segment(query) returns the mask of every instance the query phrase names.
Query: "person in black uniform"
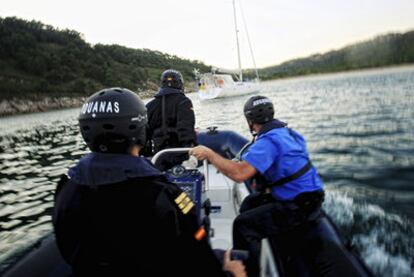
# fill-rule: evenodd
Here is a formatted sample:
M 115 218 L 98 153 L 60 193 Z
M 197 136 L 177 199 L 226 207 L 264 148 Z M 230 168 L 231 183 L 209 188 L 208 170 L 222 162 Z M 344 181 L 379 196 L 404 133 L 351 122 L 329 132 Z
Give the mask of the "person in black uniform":
M 149 102 L 146 106 L 148 110 L 148 138 L 147 147 L 152 150 L 146 152 L 153 154 L 163 149 L 177 147 L 191 147 L 196 145 L 197 140 L 195 130 L 195 117 L 192 103 L 190 99 L 184 95 L 183 78 L 180 72 L 172 69 L 168 69 L 161 74 L 161 87 L 154 99 Z M 169 157 L 169 161 L 163 161 L 159 166 L 160 170 L 165 170 L 189 158 L 187 154 L 181 154 L 173 158 Z
M 240 261 L 230 261 L 228 251 L 223 266 L 214 254 L 202 229 L 198 224 L 192 202 L 183 191 L 174 184 L 167 182 L 163 174 L 146 159 L 138 155 L 146 139 L 145 130 L 147 122 L 147 115 L 145 105 L 136 94 L 126 89 L 112 88 L 100 91 L 92 95 L 83 105 L 79 118 L 80 131 L 84 140 L 92 152 L 82 157 L 78 163 L 69 170 L 69 177 L 62 177 L 56 190 L 53 217 L 53 224 L 58 248 L 65 261 L 70 265 L 76 276 L 226 276 L 225 271 L 230 271 L 236 276 L 245 276 L 244 268 Z

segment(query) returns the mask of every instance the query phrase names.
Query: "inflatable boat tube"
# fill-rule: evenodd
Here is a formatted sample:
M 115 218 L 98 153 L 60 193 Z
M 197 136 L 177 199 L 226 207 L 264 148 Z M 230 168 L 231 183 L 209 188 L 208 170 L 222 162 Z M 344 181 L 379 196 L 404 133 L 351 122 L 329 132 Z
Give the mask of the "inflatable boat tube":
M 235 157 L 237 154 L 249 141 L 244 137 L 235 132 L 228 130 L 219 130 L 215 127 L 209 127 L 207 131 L 198 132 L 197 135 L 198 144 L 206 146 L 210 148 L 224 157 L 231 159 Z
M 292 230 L 287 233 L 276 236 L 269 239 L 277 269 L 280 276 L 321 276 L 325 277 L 330 276 L 346 276 L 365 277 L 374 276 L 370 269 L 365 265 L 358 252 L 341 234 L 328 215 L 324 211 L 322 217 L 316 221 L 305 226 Z

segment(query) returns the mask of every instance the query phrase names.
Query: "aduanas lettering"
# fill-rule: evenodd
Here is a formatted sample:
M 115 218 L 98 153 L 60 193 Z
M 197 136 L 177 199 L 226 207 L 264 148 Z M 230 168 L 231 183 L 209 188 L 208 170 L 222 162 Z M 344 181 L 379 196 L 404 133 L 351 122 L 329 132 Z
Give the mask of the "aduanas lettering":
M 253 106 L 255 106 L 267 103 L 271 103 L 272 102 L 268 99 L 264 98 L 262 99 L 258 99 L 254 101 L 253 102 Z
M 94 113 L 92 114 L 101 113 L 119 113 L 120 109 L 119 102 L 103 101 L 97 101 L 95 102 L 88 102 L 83 105 L 81 111 L 82 114 L 89 114 Z

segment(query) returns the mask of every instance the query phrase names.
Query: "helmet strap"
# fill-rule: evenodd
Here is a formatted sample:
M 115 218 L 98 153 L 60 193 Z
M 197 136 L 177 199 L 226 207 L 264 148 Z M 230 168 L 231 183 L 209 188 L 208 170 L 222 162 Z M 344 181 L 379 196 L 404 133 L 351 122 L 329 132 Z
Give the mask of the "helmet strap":
M 253 128 L 254 123 L 250 120 L 247 120 L 247 121 L 249 128 L 250 132 L 254 138 L 257 134 L 257 133 Z

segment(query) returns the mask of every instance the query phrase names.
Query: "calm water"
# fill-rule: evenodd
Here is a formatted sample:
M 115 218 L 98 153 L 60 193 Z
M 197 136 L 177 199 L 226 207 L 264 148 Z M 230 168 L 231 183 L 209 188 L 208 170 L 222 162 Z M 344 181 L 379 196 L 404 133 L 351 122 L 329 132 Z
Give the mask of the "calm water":
M 354 242 L 368 265 L 378 276 L 412 276 L 414 269 L 414 150 L 414 66 L 389 69 L 333 74 L 266 82 L 263 94 L 274 100 L 277 117 L 286 122 L 305 136 L 312 159 L 325 182 L 327 193 L 325 208 L 346 235 Z M 0 272 L 26 249 L 51 230 L 51 214 L 54 188 L 59 177 L 87 151 L 78 132 L 76 118 L 78 109 L 0 118 Z M 198 126 L 202 128 L 215 125 L 222 129 L 231 129 L 248 137 L 249 133 L 242 114 L 242 108 L 247 96 L 200 102 L 195 95 L 190 95 L 194 103 Z

